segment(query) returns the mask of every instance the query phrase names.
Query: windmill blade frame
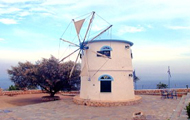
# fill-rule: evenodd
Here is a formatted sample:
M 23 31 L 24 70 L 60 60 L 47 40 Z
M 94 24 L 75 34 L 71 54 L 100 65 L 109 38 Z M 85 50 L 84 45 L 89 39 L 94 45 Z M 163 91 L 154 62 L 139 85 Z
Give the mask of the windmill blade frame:
M 69 41 L 65 40 L 61 38 L 59 39 L 65 42 L 69 43 L 78 47 L 80 47 L 80 46 L 76 44 Z
M 70 72 L 69 78 L 71 78 L 73 72 L 76 65 L 78 59 L 80 55 L 81 50 L 80 50 L 75 61 L 73 66 Z
M 114 25 L 111 25 L 97 35 L 91 39 L 88 43 L 92 41 L 105 32 L 113 26 Z
M 81 49 L 79 48 L 77 49 L 73 52 L 68 55 L 60 60 L 59 62 L 63 62 L 62 61 L 70 56 L 79 50 Z
M 86 38 L 91 25 L 92 24 L 95 13 L 93 10 L 92 15 L 92 17 L 91 18 L 86 32 L 85 35 L 83 42 L 84 43 Z
M 60 38 L 60 40 L 61 40 L 74 46 L 74 47 L 78 47 L 78 49 L 77 49 L 65 57 L 60 60 L 59 62 L 61 62 L 78 51 L 79 49 L 79 52 L 77 56 L 73 66 L 71 70 L 69 75 L 69 79 L 71 78 L 75 67 L 80 54 L 84 55 L 84 51 L 87 50 L 89 50 L 89 51 L 98 55 L 104 58 L 112 59 L 110 57 L 100 53 L 90 50 L 88 45 L 88 44 L 99 36 L 103 34 L 105 32 L 113 26 L 109 24 L 109 26 L 104 29 L 97 34 L 97 35 L 90 39 L 89 40 L 91 41 L 86 41 L 87 37 L 90 33 L 90 29 L 92 26 L 93 21 L 94 19 L 95 13 L 93 10 L 90 16 L 92 17 L 89 20 L 89 22 L 87 28 L 85 28 L 86 30 L 84 34 L 84 37 L 82 38 L 80 38 L 80 31 L 86 18 L 85 19 L 81 19 L 76 21 L 73 19 L 72 20 L 74 24 L 78 38 L 79 44 L 76 44 L 67 40 Z

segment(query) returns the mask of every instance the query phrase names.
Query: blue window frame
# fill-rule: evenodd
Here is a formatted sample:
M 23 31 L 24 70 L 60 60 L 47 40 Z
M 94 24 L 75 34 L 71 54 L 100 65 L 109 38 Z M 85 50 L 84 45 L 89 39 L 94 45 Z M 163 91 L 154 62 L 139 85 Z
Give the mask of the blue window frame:
M 100 49 L 101 50 L 96 52 L 101 53 L 96 55 L 99 57 L 103 57 L 99 54 L 102 54 L 107 56 L 108 57 L 112 56 L 110 55 L 110 51 L 112 51 L 112 48 L 109 46 L 104 46 Z
M 113 77 L 107 74 L 103 74 L 105 75 L 101 75 L 98 79 L 100 81 L 113 81 Z
M 112 48 L 109 46 L 104 46 L 99 50 L 104 51 L 112 51 Z
M 112 86 L 111 82 L 113 81 L 113 78 L 109 75 L 105 74 L 105 75 L 100 76 L 98 80 L 100 81 L 100 92 L 111 92 L 111 84 Z

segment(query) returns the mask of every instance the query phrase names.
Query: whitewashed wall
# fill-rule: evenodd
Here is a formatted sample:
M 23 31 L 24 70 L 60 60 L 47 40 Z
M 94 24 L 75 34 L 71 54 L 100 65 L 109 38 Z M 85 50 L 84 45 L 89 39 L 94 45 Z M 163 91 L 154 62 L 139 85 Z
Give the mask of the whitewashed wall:
M 86 76 L 81 76 L 81 84 L 80 97 L 84 99 L 98 100 L 111 101 L 121 101 L 123 100 L 134 99 L 133 77 L 128 76 L 133 73 L 131 54 L 130 49 L 125 48 L 125 46 L 130 46 L 130 44 L 126 42 L 122 42 L 120 41 L 116 42 L 111 40 L 110 41 L 98 42 L 89 43 L 89 49 L 84 51 L 84 55 L 82 58 L 82 67 L 84 64 L 86 60 L 86 67 L 88 71 L 88 75 Z M 98 79 L 101 75 L 105 75 L 103 74 L 107 74 L 113 77 L 112 86 L 111 92 L 100 92 L 100 82 Z M 111 59 L 101 57 L 97 57 L 97 54 L 93 52 L 101 51 L 100 50 L 102 46 L 109 46 L 112 48 L 111 55 Z

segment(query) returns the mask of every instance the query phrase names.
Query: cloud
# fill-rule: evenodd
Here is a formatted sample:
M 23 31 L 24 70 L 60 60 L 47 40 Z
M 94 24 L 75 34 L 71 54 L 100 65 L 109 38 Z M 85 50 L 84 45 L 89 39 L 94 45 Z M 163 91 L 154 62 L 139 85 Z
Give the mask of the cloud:
M 181 54 L 181 55 L 190 57 L 190 52 L 188 52 Z
M 42 6 L 40 3 L 39 6 L 35 7 L 37 6 L 34 7 L 30 6 L 26 12 L 25 10 L 23 14 L 26 15 L 24 14 L 28 15 L 32 14 L 32 15 L 36 14 L 34 15 L 45 16 L 50 16 L 55 17 L 53 15 L 55 14 L 52 9 L 46 6 Z
M 133 33 L 145 31 L 145 28 L 144 28 L 140 26 L 136 27 L 130 26 L 123 26 L 123 28 L 122 26 L 120 30 L 119 28 L 118 34 L 121 35 L 125 34 L 126 33 Z
M 46 58 L 51 57 L 49 56 L 53 53 L 54 55 L 56 51 L 38 51 L 32 50 L 34 51 L 30 51 L 24 50 L 26 51 L 14 50 L 10 51 L 12 50 L 2 50 L 0 54 L 1 56 L 0 58 L 3 59 L 13 60 L 24 61 L 28 60 L 35 61 L 36 61 L 42 58 Z
M 0 19 L 0 22 L 4 24 L 17 24 L 17 23 L 14 19 L 4 18 L 2 19 Z
M 188 12 L 183 12 L 186 11 L 190 11 L 190 9 L 188 6 L 189 1 L 185 0 L 185 2 L 168 0 L 150 1 L 152 0 L 139 0 L 138 2 L 132 1 L 120 0 L 116 2 L 114 1 L 110 2 L 109 0 L 101 1 L 103 0 L 97 0 L 94 2 L 87 0 L 81 0 L 83 1 L 75 0 L 70 1 L 64 0 L 1 0 L 2 2 L 7 3 L 21 3 L 21 5 L 17 5 L 18 8 L 23 8 L 27 6 L 28 5 L 30 5 L 29 10 L 35 9 L 39 9 L 39 11 L 46 9 L 47 10 L 51 10 L 57 16 L 59 16 L 63 18 L 67 13 L 70 14 L 79 15 L 88 11 L 94 10 L 104 15 L 108 16 L 110 13 L 114 16 L 111 21 L 115 22 L 119 22 L 123 21 L 124 22 L 130 20 L 141 20 L 139 21 L 148 20 L 158 20 L 162 19 L 162 20 L 174 18 L 185 17 L 186 19 L 190 19 Z M 113 10 L 113 8 L 117 8 L 117 10 Z M 28 4 L 23 4 L 26 3 Z M 184 7 L 179 7 L 182 6 Z M 108 17 L 103 17 L 106 18 Z
M 166 26 L 167 28 L 175 30 L 190 30 L 190 26 Z
M 60 4 L 64 5 L 73 4 L 77 2 L 79 0 L 66 1 L 68 0 L 48 0 L 44 1 L 45 2 L 41 5 L 60 5 Z
M 135 44 L 137 45 L 133 47 L 134 60 L 151 61 L 164 61 L 173 60 L 186 59 L 190 59 L 190 56 L 188 56 L 189 54 L 190 48 L 184 47 L 185 46 L 181 46 L 175 47 L 177 46 L 173 44 L 171 47 L 171 44 L 166 45 L 162 44 L 159 44 L 155 45 L 152 43 L 147 44 L 147 42 L 146 40 L 142 40 L 144 41 L 140 44 Z M 185 55 L 186 53 L 186 57 Z
M 0 8 L 6 7 L 6 5 L 0 4 Z
M 64 52 L 64 54 L 62 53 L 61 52 L 59 56 L 56 49 L 51 49 L 47 50 L 49 49 L 33 50 L 31 51 L 26 49 L 26 50 L 10 49 L 9 50 L 5 49 L 1 50 L 0 55 L 0 60 L 5 60 L 22 61 L 29 61 L 34 62 L 38 60 L 41 60 L 43 58 L 48 58 L 52 55 L 57 58 L 60 59 L 61 59 L 71 53 L 72 50 L 73 52 L 73 49 L 68 49 L 66 50 L 65 48 L 61 50 L 65 51 Z M 67 60 L 72 60 L 72 61 L 76 60 L 76 59 L 78 52 L 75 53 L 66 59 Z M 62 54 L 64 55 L 61 55 Z
M 31 14 L 27 11 L 23 11 L 25 12 L 20 12 L 19 16 L 23 16 L 22 17 L 30 15 Z
M 42 7 L 34 7 L 36 8 L 32 8 L 29 10 L 34 11 L 46 11 L 48 10 Z
M 150 21 L 154 22 L 155 20 L 157 21 L 166 20 L 177 19 L 181 18 L 182 19 L 189 20 L 190 18 L 190 17 L 187 11 L 190 11 L 190 6 L 189 8 L 190 1 L 188 0 L 184 0 L 183 2 L 179 1 L 165 0 L 159 0 L 155 1 L 149 0 L 139 0 L 138 2 L 134 1 L 128 1 L 118 2 L 118 4 L 117 11 L 112 13 L 113 17 L 114 16 L 112 21 L 117 22 L 134 21 Z M 117 5 L 117 4 L 115 5 L 111 5 L 114 6 L 109 8 L 111 9 Z M 126 5 L 125 7 L 123 6 Z M 118 16 L 120 17 L 115 17 Z M 121 7 L 122 6 L 124 7 Z M 120 12 L 117 12 L 118 11 Z M 124 14 L 126 15 L 123 15 Z
M 9 7 L 11 8 L 6 7 L 4 8 L 0 8 L 0 14 L 6 14 L 15 13 L 21 11 L 21 9 L 14 7 Z
M 6 3 L 23 3 L 33 1 L 39 1 L 37 0 L 1 0 L 1 2 Z
M 4 38 L 0 38 L 0 41 L 4 41 L 5 39 Z
M 101 26 L 95 25 L 93 27 L 92 25 L 92 30 L 95 31 L 99 31 L 103 29 Z
M 153 28 L 153 26 L 151 25 L 145 25 L 149 28 Z

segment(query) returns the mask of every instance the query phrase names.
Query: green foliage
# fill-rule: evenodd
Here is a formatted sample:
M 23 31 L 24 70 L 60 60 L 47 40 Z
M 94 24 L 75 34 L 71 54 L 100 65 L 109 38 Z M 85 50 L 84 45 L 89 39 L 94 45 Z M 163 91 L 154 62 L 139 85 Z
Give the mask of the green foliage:
M 20 90 L 18 86 L 16 85 L 13 85 L 9 86 L 8 90 L 10 91 L 15 90 Z
M 71 61 L 63 63 L 59 63 L 58 59 L 54 58 L 56 57 L 51 56 L 51 58 L 47 59 L 45 59 L 45 58 L 40 61 L 38 61 L 34 64 L 33 64 L 29 62 L 23 63 L 19 62 L 19 65 L 15 67 L 12 67 L 12 69 L 7 71 L 10 76 L 12 81 L 16 84 L 21 88 L 28 88 L 36 86 L 40 86 L 41 89 L 46 91 L 46 92 L 50 93 L 50 96 L 54 96 L 55 94 L 56 93 L 64 88 L 71 88 L 71 81 L 73 81 L 79 79 L 80 71 L 80 64 L 77 64 L 71 77 L 71 79 L 69 79 L 69 75 L 72 68 L 74 64 L 75 63 Z
M 33 80 L 34 78 L 30 75 L 35 72 L 36 72 L 36 68 L 35 65 L 27 61 L 28 62 L 23 63 L 19 62 L 18 65 L 18 66 L 13 67 L 12 65 L 12 69 L 7 71 L 10 76 L 11 81 L 15 83 L 20 89 L 30 88 L 38 85 L 34 83 Z
M 159 82 L 159 84 L 157 84 L 157 89 L 163 89 L 168 87 L 166 84 Z
M 185 109 L 188 116 L 188 119 L 190 119 L 190 102 L 186 107 Z

